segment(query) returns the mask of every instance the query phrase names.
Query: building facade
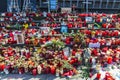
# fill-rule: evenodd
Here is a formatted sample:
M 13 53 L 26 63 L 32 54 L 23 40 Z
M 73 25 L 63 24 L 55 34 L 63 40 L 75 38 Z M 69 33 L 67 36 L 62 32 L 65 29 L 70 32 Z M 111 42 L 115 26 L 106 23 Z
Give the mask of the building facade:
M 0 12 L 6 12 L 7 10 L 7 0 L 0 0 Z
M 7 11 L 10 12 L 14 12 L 14 7 L 16 9 L 15 12 L 17 12 L 22 11 L 23 7 L 30 6 L 34 11 L 36 7 L 36 0 L 12 0 L 7 0 Z M 29 4 L 25 4 L 26 3 L 28 3 Z M 28 2 L 26 1 L 29 1 L 29 3 Z
M 115 13 L 120 12 L 120 0 L 62 0 L 58 0 L 58 3 L 57 3 L 59 7 L 59 8 L 68 7 L 73 7 L 71 6 L 75 5 L 76 10 L 80 12 L 85 12 L 86 10 L 86 5 L 88 5 L 88 7 L 89 12 L 102 12 L 111 13 Z M 47 7 L 48 9 L 48 4 L 44 2 L 46 2 L 49 0 L 30 0 L 33 6 L 33 7 L 35 11 L 36 5 L 38 7 L 39 5 L 40 9 L 47 10 L 48 10 Z M 10 10 L 9 8 L 11 7 L 11 1 L 14 1 L 12 0 L 0 0 L 3 1 L 7 1 L 7 11 L 11 11 Z M 24 0 L 18 0 L 18 4 L 21 11 L 22 9 Z M 88 4 L 86 2 L 88 1 Z
M 86 8 L 87 3 L 86 2 L 88 1 L 88 6 L 89 12 L 97 12 L 95 11 L 100 12 L 118 12 L 120 9 L 120 0 L 62 0 L 58 0 L 58 6 L 61 7 L 72 7 L 74 3 L 74 5 L 77 7 L 75 8 L 82 12 L 84 12 Z M 43 3 L 47 1 L 48 0 L 39 0 L 40 3 L 40 7 L 43 8 L 47 8 L 48 6 L 49 5 Z

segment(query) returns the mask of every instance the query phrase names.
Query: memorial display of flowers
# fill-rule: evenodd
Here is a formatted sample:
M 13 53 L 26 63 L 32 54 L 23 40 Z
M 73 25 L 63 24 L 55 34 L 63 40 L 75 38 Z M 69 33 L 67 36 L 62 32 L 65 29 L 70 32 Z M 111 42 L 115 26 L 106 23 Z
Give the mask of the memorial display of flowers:
M 102 79 L 109 80 L 119 80 L 120 78 L 120 69 L 119 71 L 120 65 L 120 17 L 115 14 L 103 14 L 95 13 L 85 14 L 81 13 L 75 14 L 69 13 L 47 13 L 46 17 L 43 17 L 43 13 L 42 12 L 40 13 L 2 13 L 0 17 L 0 74 L 23 74 L 27 73 L 35 75 L 44 74 L 49 74 L 49 73 L 57 76 L 66 77 L 70 77 L 70 78 L 74 77 L 91 78 L 91 80 L 97 79 L 98 80 L 104 80 Z M 88 17 L 87 19 L 85 18 Z M 112 71 L 115 70 L 117 71 Z

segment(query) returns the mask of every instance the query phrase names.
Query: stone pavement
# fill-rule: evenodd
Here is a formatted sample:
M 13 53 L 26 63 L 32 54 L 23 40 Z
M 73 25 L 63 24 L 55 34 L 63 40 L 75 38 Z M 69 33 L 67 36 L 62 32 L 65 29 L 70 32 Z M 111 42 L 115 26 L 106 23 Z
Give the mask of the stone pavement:
M 20 74 L 22 75 L 18 74 L 9 74 L 7 75 L 3 74 L 1 75 L 0 73 L 0 80 L 84 80 L 86 79 L 78 78 L 74 79 L 64 78 L 57 77 L 53 75 L 49 74 L 43 74 L 35 76 L 28 74 Z

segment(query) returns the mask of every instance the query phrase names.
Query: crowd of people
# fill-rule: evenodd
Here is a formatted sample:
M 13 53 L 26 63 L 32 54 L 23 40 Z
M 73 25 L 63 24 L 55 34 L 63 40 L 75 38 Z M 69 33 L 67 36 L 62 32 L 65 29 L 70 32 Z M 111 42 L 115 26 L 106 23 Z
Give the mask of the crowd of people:
M 119 71 L 120 65 L 119 63 L 120 59 L 120 17 L 116 14 L 112 14 L 88 13 L 90 14 L 82 13 L 78 13 L 74 14 L 70 13 L 51 13 L 42 12 L 38 13 L 2 13 L 0 17 L 0 72 L 3 73 L 7 74 L 12 73 L 20 73 L 18 74 L 29 73 L 34 75 L 41 74 L 49 74 L 49 73 L 53 74 L 57 76 L 72 76 L 78 74 L 82 74 L 76 69 L 81 66 L 85 66 L 90 63 L 89 76 L 93 80 L 95 79 L 100 80 L 104 80 L 102 79 L 109 80 L 107 79 L 114 80 L 119 80 L 120 78 L 120 69 Z M 111 69 L 115 69 L 119 72 L 117 73 L 112 73 Z M 110 71 L 108 69 L 109 67 Z

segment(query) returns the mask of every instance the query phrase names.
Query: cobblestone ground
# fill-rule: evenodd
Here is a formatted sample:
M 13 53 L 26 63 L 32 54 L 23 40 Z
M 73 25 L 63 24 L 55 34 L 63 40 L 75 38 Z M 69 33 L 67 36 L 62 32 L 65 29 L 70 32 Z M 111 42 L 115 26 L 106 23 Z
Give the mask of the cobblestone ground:
M 45 75 L 44 74 L 35 76 L 28 74 L 21 74 L 23 75 L 16 74 L 12 74 L 4 75 L 6 74 L 2 75 L 4 74 L 0 75 L 0 80 L 86 80 L 84 79 L 83 79 L 79 77 L 80 78 L 73 78 L 75 79 L 70 78 L 72 79 L 68 78 L 63 78 L 57 77 L 53 75 L 49 74 Z

